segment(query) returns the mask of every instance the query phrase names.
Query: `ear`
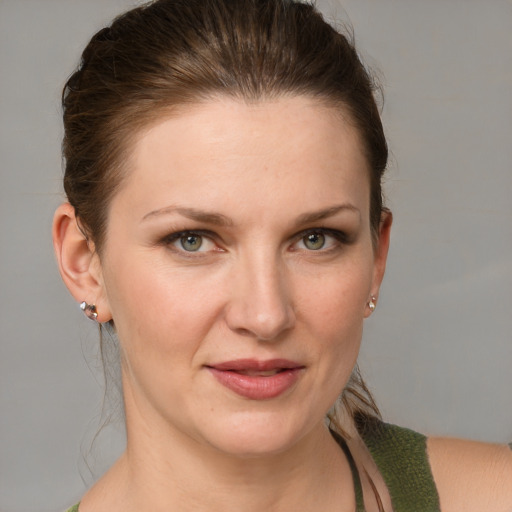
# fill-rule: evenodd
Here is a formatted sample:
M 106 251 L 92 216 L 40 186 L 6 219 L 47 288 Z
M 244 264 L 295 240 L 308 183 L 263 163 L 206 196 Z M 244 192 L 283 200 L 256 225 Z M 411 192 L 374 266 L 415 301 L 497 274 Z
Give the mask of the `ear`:
M 68 289 L 77 302 L 85 301 L 89 304 L 96 305 L 98 316 L 97 321 L 103 323 L 112 319 L 103 281 L 101 263 L 93 242 L 88 240 L 79 227 L 74 208 L 67 202 L 58 207 L 55 213 L 53 223 L 53 243 L 60 273 L 63 280 Z
M 379 227 L 379 231 L 374 252 L 374 265 L 372 283 L 370 296 L 376 299 L 378 298 L 380 288 L 384 275 L 385 271 L 390 240 L 390 235 L 393 217 L 391 211 L 385 209 L 382 213 Z M 368 307 L 365 316 L 367 317 L 371 314 L 371 310 Z

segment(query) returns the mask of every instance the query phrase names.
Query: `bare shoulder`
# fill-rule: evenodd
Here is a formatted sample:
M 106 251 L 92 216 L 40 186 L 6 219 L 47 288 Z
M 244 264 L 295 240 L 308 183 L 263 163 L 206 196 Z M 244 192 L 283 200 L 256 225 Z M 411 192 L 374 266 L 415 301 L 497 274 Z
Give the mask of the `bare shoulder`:
M 484 510 L 488 512 L 512 512 L 512 451 L 507 445 L 503 445 L 447 438 L 429 438 L 427 442 L 428 452 L 433 475 L 439 494 L 442 512 L 457 512 L 463 510 L 467 512 L 479 512 Z

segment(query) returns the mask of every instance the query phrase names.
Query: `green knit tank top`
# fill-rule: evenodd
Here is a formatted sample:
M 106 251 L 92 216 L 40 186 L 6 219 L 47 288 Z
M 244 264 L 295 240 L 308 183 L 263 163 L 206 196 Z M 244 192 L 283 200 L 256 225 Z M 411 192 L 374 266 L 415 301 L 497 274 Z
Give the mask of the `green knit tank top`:
M 429 463 L 426 447 L 427 438 L 423 435 L 408 429 L 385 423 L 376 418 L 365 418 L 364 422 L 358 423 L 358 430 L 381 474 L 388 489 L 391 499 L 394 512 L 440 512 L 439 498 Z M 351 455 L 348 456 L 353 475 L 357 507 L 356 512 L 365 512 L 362 496 L 360 480 Z M 342 447 L 344 443 L 339 436 L 335 436 Z

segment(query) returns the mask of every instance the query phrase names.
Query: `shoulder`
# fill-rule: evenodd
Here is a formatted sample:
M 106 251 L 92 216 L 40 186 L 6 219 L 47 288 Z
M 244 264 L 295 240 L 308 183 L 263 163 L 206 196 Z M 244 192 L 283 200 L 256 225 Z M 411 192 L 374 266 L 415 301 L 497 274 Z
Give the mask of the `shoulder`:
M 427 437 L 408 429 L 384 423 L 375 418 L 364 418 L 357 426 L 359 432 L 387 485 L 396 511 L 423 510 L 449 512 L 512 512 L 512 451 L 509 446 L 446 438 Z
M 432 472 L 438 492 L 442 511 L 447 512 L 464 510 L 465 512 L 480 511 L 484 510 L 490 512 L 512 512 L 512 450 L 506 445 L 502 445 L 456 439 L 434 437 L 427 440 L 427 450 Z

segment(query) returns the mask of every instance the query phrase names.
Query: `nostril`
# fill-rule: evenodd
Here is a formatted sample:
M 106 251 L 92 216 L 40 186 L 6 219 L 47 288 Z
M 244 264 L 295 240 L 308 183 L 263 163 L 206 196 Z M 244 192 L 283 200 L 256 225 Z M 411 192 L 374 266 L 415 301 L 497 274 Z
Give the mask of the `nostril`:
M 236 333 L 242 336 L 249 337 L 254 337 L 254 333 L 249 330 L 250 329 L 242 328 L 237 328 L 233 329 Z

